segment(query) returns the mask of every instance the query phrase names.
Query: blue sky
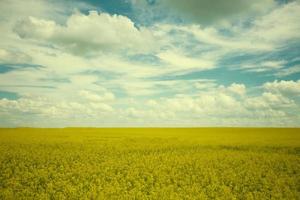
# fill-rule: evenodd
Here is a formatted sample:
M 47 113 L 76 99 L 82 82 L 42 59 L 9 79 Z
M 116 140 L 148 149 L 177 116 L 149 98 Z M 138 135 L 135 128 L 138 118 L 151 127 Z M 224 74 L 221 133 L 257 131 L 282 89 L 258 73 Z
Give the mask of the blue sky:
M 85 1 L 29 0 L 25 2 L 14 0 L 2 0 L 0 4 L 0 118 L 0 126 L 5 127 L 31 126 L 38 127 L 95 126 L 226 126 L 299 126 L 300 116 L 300 22 L 300 1 L 247 0 L 184 0 L 93 0 Z

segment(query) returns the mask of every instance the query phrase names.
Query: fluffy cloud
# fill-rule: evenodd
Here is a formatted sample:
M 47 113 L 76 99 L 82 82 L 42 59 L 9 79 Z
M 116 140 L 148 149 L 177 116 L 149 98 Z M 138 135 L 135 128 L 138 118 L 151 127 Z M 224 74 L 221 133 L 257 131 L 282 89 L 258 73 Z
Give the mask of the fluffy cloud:
M 106 92 L 101 95 L 97 94 L 96 93 L 84 90 L 83 90 L 79 92 L 80 96 L 81 96 L 86 99 L 93 102 L 97 102 L 114 101 L 115 99 L 115 98 L 114 94 L 110 92 Z
M 277 110 L 281 108 L 286 108 L 297 107 L 294 102 L 294 101 L 288 98 L 283 96 L 280 94 L 275 94 L 268 92 L 264 92 L 261 96 L 255 97 L 250 98 L 245 101 L 245 105 L 247 108 L 257 110 L 262 109 L 273 109 Z M 282 111 L 281 111 L 282 113 L 284 112 Z
M 234 83 L 230 85 L 227 89 L 232 92 L 241 96 L 243 96 L 246 92 L 246 88 L 244 84 L 238 84 Z
M 153 110 L 159 112 L 163 110 L 173 113 L 168 115 L 170 119 L 177 120 L 181 122 L 193 124 L 193 123 L 198 124 L 222 125 L 223 123 L 227 125 L 246 125 L 273 126 L 275 122 L 278 126 L 280 121 L 292 125 L 290 124 L 296 125 L 297 123 L 293 117 L 289 115 L 292 109 L 300 110 L 294 101 L 279 94 L 269 92 L 265 92 L 261 94 L 252 96 L 244 96 L 244 98 L 240 98 L 233 93 L 229 93 L 228 90 L 232 90 L 232 88 L 245 88 L 241 85 L 233 84 L 227 88 L 221 87 L 217 87 L 213 90 L 206 91 L 194 96 L 182 95 L 184 96 L 177 96 L 170 98 L 162 98 L 158 100 L 154 100 L 148 101 L 147 105 L 151 108 L 148 115 L 152 115 Z M 290 120 L 293 119 L 293 120 L 287 123 L 286 121 Z
M 96 11 L 90 11 L 88 16 L 78 12 L 70 16 L 67 21 L 65 26 L 60 25 L 53 21 L 35 18 L 36 17 L 31 17 L 21 20 L 15 25 L 14 30 L 21 38 L 28 39 L 44 40 L 44 42 L 50 41 L 57 45 L 70 50 L 74 53 L 79 54 L 84 54 L 96 51 L 118 50 L 123 49 L 129 49 L 137 51 L 146 51 L 152 48 L 154 41 L 150 32 L 143 27 L 137 28 L 129 18 L 119 15 L 110 15 L 106 13 L 99 13 Z
M 291 94 L 300 95 L 300 80 L 296 81 L 287 81 L 283 80 L 279 81 L 275 80 L 274 82 L 269 82 L 264 84 L 263 87 L 267 90 L 273 92 L 277 92 L 285 94 Z
M 54 21 L 50 21 L 41 19 L 38 19 L 34 17 L 30 17 L 20 21 L 15 25 L 14 30 L 21 38 L 26 38 L 45 39 L 50 39 L 50 38 L 56 31 L 56 24 Z
M 101 100 L 100 102 L 87 100 L 83 101 L 78 99 L 79 100 L 72 100 L 68 101 L 60 98 L 59 99 L 55 99 L 43 96 L 24 95 L 20 98 L 16 100 L 0 99 L 0 110 L 1 116 L 6 116 L 8 123 L 6 126 L 10 125 L 11 126 L 67 126 L 69 125 L 76 126 L 80 124 L 87 125 L 89 124 L 88 120 L 93 121 L 93 125 L 97 127 L 97 123 L 100 124 L 105 120 L 100 118 L 110 115 L 113 111 L 113 108 L 110 102 L 105 101 Z
M 192 126 L 210 125 L 215 126 L 280 126 L 296 126 L 298 122 L 294 116 L 299 110 L 299 105 L 293 99 L 276 92 L 265 92 L 250 96 L 246 94 L 246 87 L 242 84 L 233 83 L 227 87 L 217 85 L 209 90 L 199 90 L 196 95 L 178 94 L 173 96 L 142 100 L 136 99 L 115 99 L 113 93 L 105 89 L 97 93 L 85 90 L 80 92 L 73 100 L 57 99 L 39 96 L 23 96 L 19 99 L 15 100 L 0 99 L 0 112 L 2 116 L 11 116 L 7 113 L 14 113 L 17 118 L 8 118 L 11 124 L 20 126 L 26 124 L 31 126 L 35 126 L 34 122 L 44 120 L 55 126 L 59 124 L 62 126 L 86 125 L 99 126 L 117 125 L 120 126 L 145 126 L 149 125 L 156 126 L 163 126 L 167 125 L 176 126 L 181 126 L 185 125 Z M 29 117 L 35 118 L 31 122 L 24 119 Z M 80 124 L 77 120 L 82 120 Z M 43 125 L 42 121 L 41 123 L 36 125 Z M 13 121 L 16 119 L 20 121 Z

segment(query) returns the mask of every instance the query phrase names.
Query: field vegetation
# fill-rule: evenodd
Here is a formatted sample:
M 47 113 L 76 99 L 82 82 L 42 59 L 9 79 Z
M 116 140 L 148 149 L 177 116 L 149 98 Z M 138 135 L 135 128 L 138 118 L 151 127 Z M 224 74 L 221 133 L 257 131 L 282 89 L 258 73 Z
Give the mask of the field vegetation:
M 300 198 L 300 129 L 276 129 L 214 128 L 150 129 L 129 128 L 109 129 L 72 128 L 60 129 L 38 129 L 21 128 L 17 129 L 0 129 L 0 199 L 244 199 L 280 199 L 295 200 Z

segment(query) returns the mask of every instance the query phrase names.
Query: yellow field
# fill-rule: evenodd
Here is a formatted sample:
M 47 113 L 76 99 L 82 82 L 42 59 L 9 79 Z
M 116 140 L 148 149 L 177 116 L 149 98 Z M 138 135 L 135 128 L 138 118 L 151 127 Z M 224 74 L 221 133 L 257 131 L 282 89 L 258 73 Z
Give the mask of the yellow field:
M 215 128 L 193 129 L 69 129 L 0 129 L 0 199 L 256 199 L 286 199 L 291 200 L 300 198 L 300 129 L 249 129 Z

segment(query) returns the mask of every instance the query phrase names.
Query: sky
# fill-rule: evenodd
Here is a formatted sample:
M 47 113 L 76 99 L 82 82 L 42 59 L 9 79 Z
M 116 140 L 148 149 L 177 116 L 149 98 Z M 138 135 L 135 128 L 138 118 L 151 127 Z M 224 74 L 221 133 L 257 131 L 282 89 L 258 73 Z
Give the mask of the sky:
M 150 126 L 198 127 L 207 126 L 217 127 L 232 126 L 255 127 L 300 127 L 300 1 L 277 0 L 112 0 L 0 0 L 0 127 L 107 127 Z

